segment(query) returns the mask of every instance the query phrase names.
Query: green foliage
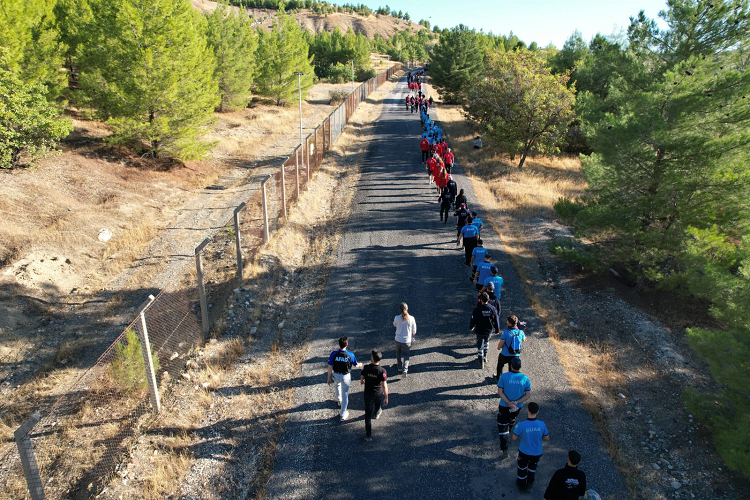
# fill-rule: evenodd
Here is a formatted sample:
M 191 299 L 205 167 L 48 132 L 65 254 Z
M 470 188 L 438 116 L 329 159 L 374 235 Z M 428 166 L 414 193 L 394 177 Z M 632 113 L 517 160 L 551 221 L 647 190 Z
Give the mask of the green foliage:
M 576 30 L 566 41 L 561 49 L 550 61 L 550 66 L 553 72 L 559 74 L 563 74 L 567 73 L 571 74 L 571 84 L 575 79 L 575 70 L 580 64 L 589 52 L 589 48 L 583 39 L 580 31 Z
M 251 19 L 247 16 L 227 9 L 225 5 L 219 4 L 218 8 L 208 17 L 207 32 L 208 43 L 213 49 L 216 60 L 215 74 L 221 95 L 220 111 L 230 110 L 244 107 L 249 100 L 251 87 L 255 70 L 255 53 L 257 49 L 257 37 L 251 26 Z
M 316 76 L 334 81 L 343 81 L 351 79 L 351 61 L 354 61 L 354 70 L 370 69 L 370 43 L 364 35 L 354 33 L 350 28 L 344 36 L 337 26 L 332 32 L 322 31 L 314 35 L 310 44 L 310 54 L 314 60 Z M 349 74 L 344 74 L 344 65 L 349 67 Z
M 45 94 L 49 100 L 54 100 L 65 86 L 67 76 L 59 70 L 63 65 L 63 52 L 64 48 L 55 25 L 55 15 L 53 11 L 55 0 L 3 0 L 0 10 L 0 45 L 4 50 L 3 57 L 0 63 L 0 67 L 17 75 L 24 84 L 41 84 L 47 87 Z
M 117 343 L 114 356 L 109 366 L 110 375 L 113 381 L 125 395 L 130 395 L 136 392 L 148 390 L 148 382 L 146 378 L 146 372 L 141 343 L 138 335 L 134 330 L 130 328 L 126 330 L 124 339 Z M 152 348 L 151 356 L 155 374 L 159 369 L 159 361 L 158 356 L 154 353 Z
M 430 72 L 433 83 L 440 93 L 444 101 L 450 103 L 464 103 L 467 97 L 467 92 L 472 86 L 474 81 L 483 69 L 483 55 L 477 33 L 461 24 L 441 36 L 439 43 L 432 50 Z
M 513 157 L 520 154 L 519 169 L 523 165 L 528 154 L 533 150 L 543 153 L 554 153 L 574 116 L 573 107 L 575 100 L 574 91 L 566 86 L 568 75 L 553 75 L 539 54 L 524 50 L 509 52 L 496 52 L 490 55 L 480 79 L 476 79 L 465 106 L 466 113 L 480 125 L 489 140 L 509 153 Z
M 619 54 L 604 97 L 584 96 L 582 113 L 590 135 L 589 139 L 596 153 L 584 159 L 584 172 L 589 183 L 589 194 L 580 202 L 581 210 L 570 221 L 579 235 L 585 236 L 601 246 L 605 259 L 626 263 L 636 276 L 666 286 L 675 286 L 687 272 L 686 251 L 691 229 L 704 230 L 714 227 L 722 235 L 736 239 L 741 238 L 750 219 L 750 173 L 747 169 L 750 115 L 745 97 L 750 96 L 750 73 L 738 71 L 724 48 L 727 42 L 720 33 L 715 36 L 719 42 L 712 54 L 696 54 L 679 61 L 671 44 L 682 47 L 671 33 L 659 35 L 671 45 L 660 45 L 655 39 L 647 51 L 644 39 L 632 44 L 638 51 Z M 687 33 L 701 32 L 702 21 L 694 19 L 690 9 L 681 29 Z M 631 32 L 641 32 L 631 25 Z
M 277 105 L 288 104 L 295 96 L 298 90 L 298 77 L 295 72 L 307 73 L 301 79 L 302 96 L 303 100 L 313 84 L 313 73 L 312 62 L 308 56 L 309 47 L 302 29 L 292 17 L 280 13 L 274 22 L 273 28 L 270 32 L 260 31 L 257 59 L 259 62 L 258 75 L 256 79 L 257 93 L 274 99 Z
M 213 120 L 213 111 L 219 102 L 218 86 L 214 74 L 215 60 L 212 49 L 208 47 L 205 32 L 205 18 L 194 10 L 188 0 L 154 0 L 147 2 L 132 0 L 99 0 L 92 22 L 87 28 L 88 38 L 79 48 L 80 78 L 84 99 L 106 117 L 114 132 L 109 142 L 132 146 L 156 157 L 171 156 L 184 160 L 201 158 L 213 146 L 199 140 Z
M 47 101 L 47 88 L 39 83 L 25 83 L 12 73 L 0 68 L 0 168 L 13 168 L 25 161 L 31 163 L 55 148 L 58 142 L 72 131 L 72 125 L 69 119 L 59 118 L 59 110 Z

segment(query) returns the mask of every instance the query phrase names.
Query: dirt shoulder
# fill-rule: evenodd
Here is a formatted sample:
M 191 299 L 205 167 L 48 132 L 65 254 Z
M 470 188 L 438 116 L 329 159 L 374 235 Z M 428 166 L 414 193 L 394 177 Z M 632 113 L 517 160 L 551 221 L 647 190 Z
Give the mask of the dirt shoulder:
M 568 229 L 558 222 L 551 207 L 558 196 L 576 196 L 586 185 L 576 160 L 532 158 L 522 173 L 505 157 L 487 149 L 474 150 L 471 143 L 476 132 L 464 119 L 458 107 L 437 104 L 437 117 L 448 136 L 458 162 L 472 179 L 479 202 L 487 209 L 485 224 L 489 221 L 501 237 L 505 250 L 511 257 L 536 314 L 543 319 L 566 371 L 566 375 L 595 421 L 610 453 L 628 481 L 632 499 L 699 498 L 732 499 L 750 495 L 750 482 L 727 469 L 713 449 L 710 436 L 686 409 L 682 394 L 686 387 L 700 388 L 712 384 L 706 366 L 687 345 L 684 329 L 699 318 L 706 305 L 688 303 L 662 293 L 640 293 L 612 276 L 593 276 L 549 253 L 547 244 L 562 236 L 570 236 Z

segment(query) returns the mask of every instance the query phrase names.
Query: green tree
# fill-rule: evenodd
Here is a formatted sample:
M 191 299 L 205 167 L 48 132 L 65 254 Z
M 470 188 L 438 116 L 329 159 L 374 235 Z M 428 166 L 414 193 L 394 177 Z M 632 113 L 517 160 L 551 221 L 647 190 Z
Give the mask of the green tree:
M 589 249 L 597 254 L 605 266 L 615 262 L 624 263 L 634 276 L 667 286 L 675 286 L 681 282 L 685 272 L 685 246 L 691 228 L 703 230 L 716 226 L 720 233 L 740 240 L 742 235 L 737 233 L 750 220 L 748 155 L 750 115 L 746 102 L 750 92 L 750 74 L 737 70 L 726 50 L 728 33 L 734 32 L 738 37 L 747 36 L 733 29 L 733 14 L 718 23 L 713 16 L 723 10 L 703 5 L 697 16 L 686 0 L 681 18 L 674 12 L 665 16 L 673 25 L 665 33 L 657 32 L 649 43 L 643 36 L 643 25 L 652 25 L 641 17 L 632 20 L 630 36 L 637 37 L 615 67 L 604 99 L 583 98 L 582 113 L 595 154 L 584 158 L 584 171 L 589 183 L 588 195 L 580 201 L 562 200 L 557 207 L 559 213 L 574 226 L 575 232 L 596 242 Z M 712 52 L 696 53 L 681 59 L 684 48 L 673 31 L 684 34 L 685 42 L 707 51 L 707 44 L 693 38 L 698 33 L 717 42 Z M 704 30 L 704 22 L 718 31 L 713 34 Z
M 302 98 L 304 99 L 308 90 L 312 87 L 314 78 L 311 58 L 308 56 L 309 47 L 302 29 L 292 17 L 280 13 L 276 19 L 270 32 L 260 31 L 258 53 L 259 69 L 256 81 L 257 93 L 274 99 L 277 105 L 289 103 L 298 91 L 298 78 L 295 72 L 306 73 L 302 77 Z
M 214 72 L 216 62 L 205 36 L 205 17 L 195 11 L 188 0 L 153 0 L 146 2 L 135 0 L 99 0 L 92 23 L 87 29 L 89 38 L 80 46 L 81 86 L 87 101 L 106 118 L 113 131 L 110 142 L 135 147 L 155 157 L 171 156 L 184 160 L 201 157 L 212 147 L 199 139 L 213 122 L 213 111 L 219 102 L 219 92 Z
M 221 95 L 219 111 L 231 110 L 244 107 L 249 100 L 251 87 L 255 70 L 255 55 L 257 48 L 257 37 L 251 26 L 251 20 L 247 15 L 228 10 L 224 4 L 220 4 L 208 18 L 207 33 L 208 43 L 213 49 L 216 60 L 215 74 Z
M 59 141 L 72 131 L 71 120 L 59 118 L 60 111 L 47 101 L 47 88 L 39 83 L 24 83 L 18 76 L 7 70 L 0 69 L 0 168 L 13 168 L 24 162 L 32 163 L 54 149 Z M 7 52 L 2 50 L 0 56 Z
M 568 75 L 553 75 L 539 54 L 525 50 L 504 53 L 498 52 L 490 55 L 483 74 L 476 80 L 465 107 L 468 116 L 479 123 L 489 140 L 509 153 L 513 159 L 520 154 L 519 168 L 523 167 L 528 154 L 533 150 L 543 153 L 555 152 L 570 122 L 574 117 L 573 107 L 575 100 L 574 90 L 566 86 Z
M 123 339 L 116 344 L 113 358 L 109 366 L 110 375 L 112 380 L 120 389 L 124 393 L 128 395 L 148 390 L 148 382 L 146 378 L 146 371 L 141 342 L 138 335 L 132 328 L 128 328 Z M 151 355 L 155 374 L 159 369 L 159 359 L 151 345 Z
M 589 48 L 583 39 L 580 31 L 576 30 L 565 42 L 562 48 L 550 61 L 550 66 L 553 72 L 558 74 L 567 73 L 571 73 L 571 83 L 575 82 L 575 71 L 580 62 L 588 55 Z
M 466 99 L 466 93 L 477 76 L 483 69 L 483 55 L 477 33 L 464 25 L 460 24 L 441 36 L 439 43 L 434 46 L 431 57 L 432 61 L 430 71 L 435 86 L 446 103 L 463 103 Z
M 39 83 L 46 86 L 46 93 L 48 100 L 54 100 L 65 86 L 66 76 L 60 70 L 64 60 L 64 48 L 55 25 L 54 0 L 3 0 L 0 10 L 0 47 L 5 48 L 0 68 L 10 71 L 18 75 L 21 82 L 30 84 Z

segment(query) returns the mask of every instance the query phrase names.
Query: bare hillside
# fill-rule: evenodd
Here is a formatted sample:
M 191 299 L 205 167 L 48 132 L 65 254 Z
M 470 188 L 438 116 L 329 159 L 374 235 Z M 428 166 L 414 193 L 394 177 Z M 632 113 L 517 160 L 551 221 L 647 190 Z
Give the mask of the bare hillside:
M 388 38 L 398 31 L 409 29 L 415 32 L 424 28 L 419 24 L 402 20 L 389 16 L 377 16 L 373 14 L 368 16 L 346 13 L 335 13 L 323 15 L 317 15 L 312 10 L 304 9 L 294 15 L 302 27 L 313 32 L 327 31 L 332 32 L 336 26 L 344 33 L 350 28 L 356 33 L 361 33 L 371 39 L 377 34 L 384 38 Z M 270 26 L 278 11 L 267 9 L 246 9 L 259 26 Z M 216 9 L 217 2 L 206 0 L 191 0 L 195 9 L 204 13 L 209 13 Z

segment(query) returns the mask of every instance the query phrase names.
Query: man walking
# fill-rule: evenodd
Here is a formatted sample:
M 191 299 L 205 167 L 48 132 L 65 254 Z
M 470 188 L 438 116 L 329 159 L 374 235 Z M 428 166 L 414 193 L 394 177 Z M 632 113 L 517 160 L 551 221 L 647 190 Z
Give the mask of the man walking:
M 470 219 L 467 219 L 467 224 L 460 229 L 457 245 L 460 246 L 462 242 L 465 252 L 465 264 L 467 267 L 471 265 L 471 259 L 473 250 L 477 245 L 478 229 L 470 223 Z
M 502 332 L 497 347 L 499 351 L 495 379 L 501 375 L 506 364 L 510 365 L 511 361 L 515 358 L 519 356 L 525 339 L 525 332 L 519 328 L 519 318 L 515 315 L 507 316 L 507 329 Z M 492 285 L 491 281 L 488 285 Z
M 519 411 L 523 406 L 524 401 L 529 400 L 531 388 L 530 381 L 527 376 L 520 372 L 521 366 L 521 359 L 517 357 L 511 361 L 511 370 L 501 375 L 497 385 L 500 398 L 497 417 L 497 423 L 502 455 L 501 460 L 508 458 L 509 437 L 510 431 L 513 427 Z
M 382 413 L 381 404 L 382 398 L 382 406 L 387 406 L 388 402 L 388 388 L 386 371 L 379 365 L 382 355 L 379 351 L 373 350 L 371 354 L 371 363 L 365 366 L 361 373 L 361 384 L 365 384 L 364 393 L 365 419 L 366 441 L 371 441 L 371 421 L 373 417 L 377 420 Z
M 493 330 L 493 320 L 496 313 L 488 304 L 489 298 L 485 292 L 479 295 L 479 303 L 472 312 L 472 316 L 470 322 L 470 331 L 474 332 L 476 336 L 476 343 L 479 367 L 482 368 L 487 358 L 488 340 Z
M 550 438 L 548 429 L 543 421 L 537 420 L 537 416 L 539 411 L 539 405 L 533 401 L 528 406 L 528 419 L 519 423 L 513 431 L 513 441 L 520 439 L 517 463 L 517 477 L 516 482 L 519 489 L 523 491 L 531 488 L 535 479 L 535 475 L 537 464 L 541 457 L 543 452 L 543 440 L 549 441 Z
M 338 340 L 340 349 L 333 351 L 330 355 L 328 361 L 327 384 L 331 386 L 332 380 L 335 381 L 336 398 L 340 407 L 340 417 L 341 421 L 347 420 L 349 416 L 348 409 L 348 398 L 351 381 L 351 373 L 352 368 L 363 368 L 362 364 L 357 362 L 355 355 L 351 352 L 347 350 L 348 346 L 348 336 L 343 336 Z
M 422 162 L 424 163 L 428 160 L 430 146 L 429 141 L 426 136 L 423 136 L 422 140 L 420 142 L 420 146 L 422 157 Z
M 572 450 L 568 454 L 567 462 L 565 467 L 556 471 L 550 481 L 544 494 L 544 500 L 577 500 L 581 497 L 586 495 L 586 474 L 577 467 L 581 460 L 581 456 L 579 452 Z

